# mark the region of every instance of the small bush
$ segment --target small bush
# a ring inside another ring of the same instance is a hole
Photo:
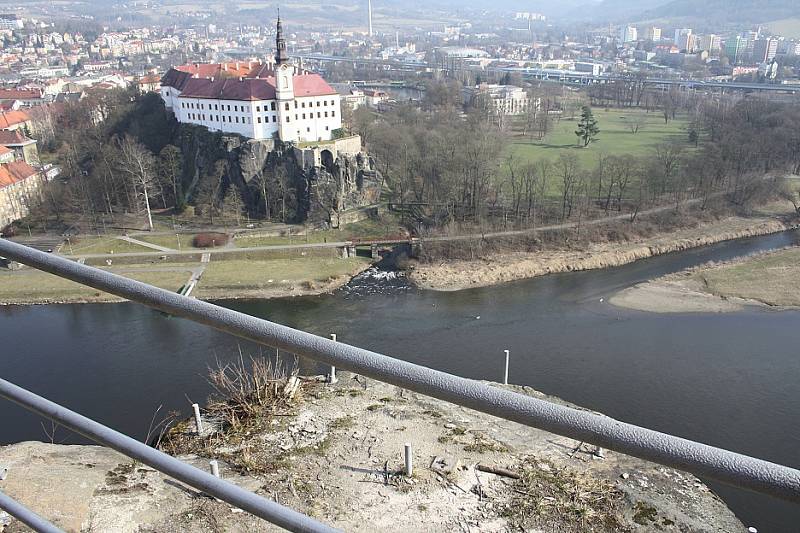
[[[192,243],[195,248],[207,248],[223,246],[229,242],[229,235],[222,233],[201,233],[194,236]]]

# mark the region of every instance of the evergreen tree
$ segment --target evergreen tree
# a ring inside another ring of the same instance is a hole
[[[592,142],[596,141],[596,138],[600,131],[591,109],[589,106],[583,106],[580,120],[578,124],[578,128],[575,133],[583,144],[583,148],[587,146]]]

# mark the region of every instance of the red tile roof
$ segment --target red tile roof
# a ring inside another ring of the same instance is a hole
[[[186,97],[240,100],[266,100],[275,98],[275,88],[274,69],[272,64],[241,62],[243,63],[211,64],[191,64],[172,68],[161,78],[161,85],[175,88],[181,91],[181,95]],[[295,96],[321,96],[338,94],[319,74],[304,73],[293,76]]]
[[[0,164],[0,188],[9,186],[37,175],[37,171],[32,167],[26,163],[21,161]]]
[[[0,145],[7,146],[27,144],[34,141],[24,135],[24,133],[19,130],[0,130]]]
[[[42,99],[42,91],[37,89],[0,89],[0,100],[21,100]]]
[[[225,79],[212,81],[207,79],[189,79],[181,93],[181,97],[202,98],[228,100],[242,100],[246,101],[261,100],[270,100],[275,98],[275,87],[268,80],[260,79]]]
[[[12,152],[12,150],[4,146],[0,145],[0,156],[2,156]]]
[[[6,129],[25,122],[26,122],[32,119],[28,114],[23,111],[18,110],[16,111],[7,111],[0,114],[0,129]]]
[[[294,93],[296,97],[307,96],[316,96],[333,95],[337,93],[319,74],[304,74],[302,75],[295,75],[293,79]]]

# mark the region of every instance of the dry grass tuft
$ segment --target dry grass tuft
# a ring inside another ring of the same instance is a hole
[[[611,481],[565,467],[560,468],[547,461],[527,456],[519,466],[520,479],[514,482],[512,496],[501,508],[501,512],[508,520],[511,527],[521,530],[541,528],[546,530],[558,526],[558,531],[627,531],[621,516],[621,509],[625,496]]]

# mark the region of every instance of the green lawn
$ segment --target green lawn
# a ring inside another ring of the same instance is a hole
[[[25,302],[56,301],[61,302],[81,300],[100,301],[108,300],[115,297],[89,287],[40,271],[26,269],[18,272],[8,272],[0,273],[0,302]],[[169,290],[176,291],[189,280],[190,271],[145,272],[118,272],[123,276]]]
[[[310,243],[337,242],[352,240],[377,239],[384,238],[388,236],[396,237],[402,234],[403,230],[392,220],[368,219],[347,225],[339,229],[309,231],[307,235],[254,236],[243,236],[235,239],[236,247],[247,248],[261,246],[284,245]]]
[[[79,236],[73,238],[61,248],[61,253],[72,255],[81,255],[119,253],[154,252],[152,248],[147,247],[121,240],[114,237],[100,236],[89,236],[83,237]]]
[[[213,261],[209,264],[199,282],[196,295],[201,298],[208,291],[231,290],[255,290],[289,286],[304,282],[324,281],[343,275],[351,274],[356,268],[369,264],[371,260],[361,257],[347,259],[333,258],[325,259],[319,258],[281,259],[257,261],[247,260]]]
[[[133,238],[156,245],[178,250],[191,249],[195,249],[192,245],[194,234],[182,234],[178,237],[176,234],[158,235],[148,235],[136,234]]]
[[[546,158],[554,161],[562,154],[574,154],[585,168],[595,166],[599,155],[629,155],[638,156],[647,155],[660,143],[674,141],[688,143],[688,136],[685,131],[686,119],[681,117],[665,125],[662,114],[656,113],[646,113],[642,110],[592,109],[600,130],[595,142],[584,148],[577,146],[577,137],[574,132],[577,128],[578,118],[571,120],[564,118],[553,124],[553,129],[541,142],[530,136],[522,137],[517,131],[505,149],[501,161],[501,175],[506,176],[505,162],[509,155],[522,162],[531,162]],[[638,133],[632,134],[627,124],[637,115],[643,116],[645,120],[643,126]]]

